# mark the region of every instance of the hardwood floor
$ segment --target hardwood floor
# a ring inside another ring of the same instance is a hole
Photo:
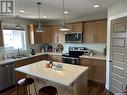
[[[96,84],[97,83],[89,82],[88,85],[88,95],[114,95],[109,92],[105,90],[104,86]],[[16,87],[14,87],[10,89],[5,92],[5,91],[1,93],[0,91],[0,95],[17,95],[16,91]]]

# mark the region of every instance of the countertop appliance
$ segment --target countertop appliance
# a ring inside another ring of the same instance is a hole
[[[73,32],[69,33],[66,33],[65,36],[65,42],[68,43],[81,43],[82,41],[82,32]]]
[[[66,53],[62,55],[62,62],[65,63],[77,65],[79,64],[79,56],[80,56],[84,54],[84,50],[87,48],[84,47],[69,47],[68,51],[69,49],[69,53]]]
[[[0,91],[1,91],[16,84],[15,77],[14,64],[15,63],[9,63],[1,65],[0,66]]]

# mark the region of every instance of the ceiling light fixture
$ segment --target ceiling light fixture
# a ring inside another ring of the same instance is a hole
[[[39,17],[38,22],[38,27],[36,31],[37,32],[45,32],[43,31],[40,21],[41,23],[40,18],[40,6],[42,3],[41,2],[37,2],[38,8],[38,13]]]
[[[63,1],[63,23],[60,29],[60,31],[69,31],[68,25],[65,23],[65,12],[64,14],[65,10],[64,0]]]
[[[68,11],[64,11],[65,15],[66,14],[70,13]]]
[[[20,9],[19,12],[24,13],[24,10]]]
[[[43,18],[47,18],[47,16],[43,16]]]
[[[96,8],[100,7],[100,5],[95,5],[92,7]]]

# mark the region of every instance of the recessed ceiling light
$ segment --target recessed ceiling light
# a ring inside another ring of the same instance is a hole
[[[19,12],[24,13],[24,10],[20,9],[22,10],[19,10]]]
[[[66,14],[70,13],[68,11],[64,11],[65,15]]]
[[[100,7],[100,5],[95,5],[92,7],[96,8]]]
[[[47,16],[43,16],[43,18],[47,18]]]

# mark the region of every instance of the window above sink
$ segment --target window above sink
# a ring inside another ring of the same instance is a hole
[[[19,49],[26,50],[26,43],[25,30],[18,29],[20,30],[16,29],[3,29],[3,31],[4,45],[5,49],[9,49],[9,50],[11,49],[16,50],[14,49]]]

